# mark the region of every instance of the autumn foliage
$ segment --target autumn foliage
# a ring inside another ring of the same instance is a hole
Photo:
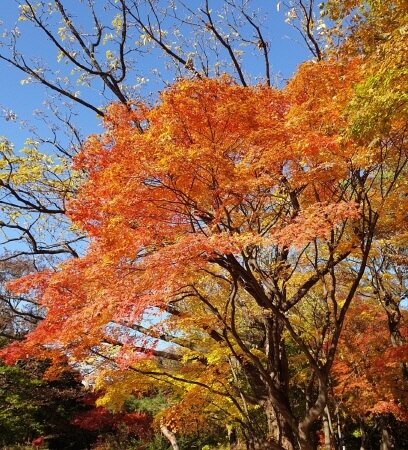
[[[406,344],[397,349],[390,346],[386,314],[378,305],[360,298],[351,309],[342,335],[338,357],[333,369],[332,375],[335,382],[334,395],[337,400],[342,403],[344,408],[356,418],[360,415],[366,418],[380,414],[391,414],[401,421],[406,422],[408,418],[407,380],[405,379],[401,370],[401,363],[405,361],[408,349]],[[404,342],[407,338],[406,333],[408,329],[402,327]]]
[[[33,274],[8,284],[14,292],[36,295],[48,315],[26,339],[5,352],[10,361],[24,354],[58,360],[58,353],[74,364],[96,367],[91,382],[106,393],[99,403],[118,410],[131,393],[148,393],[153,387],[167,389],[168,403],[155,420],[175,432],[192,428],[192,423],[210,429],[220,423],[237,430],[251,449],[260,444],[282,449],[314,449],[314,429],[330,401],[341,401],[357,417],[362,409],[371,414],[391,413],[400,420],[406,421],[406,400],[398,399],[390,379],[384,379],[402,370],[405,332],[400,333],[401,341],[389,349],[390,311],[380,314],[371,303],[358,303],[363,294],[373,298],[379,293],[373,241],[401,248],[406,244],[407,179],[406,104],[396,106],[394,95],[385,105],[391,112],[386,118],[372,115],[365,134],[360,130],[369,83],[384,87],[389,69],[378,72],[379,61],[350,53],[349,57],[305,63],[282,91],[261,84],[251,87],[237,85],[230,77],[182,79],[162,92],[156,105],[112,103],[104,118],[105,133],[89,137],[75,161],[74,169],[86,178],[68,202],[68,214],[74,225],[88,235],[89,243],[85,256],[63,262],[57,270]],[[392,88],[402,81],[402,72],[392,72]],[[102,423],[110,414],[101,408],[94,413]],[[370,339],[374,326],[383,327],[375,339]],[[380,269],[392,275],[393,270],[384,265]],[[387,355],[386,359],[379,358],[378,351]],[[380,390],[372,387],[381,380]]]
[[[337,223],[359,219],[359,206],[355,199],[344,197],[335,184],[349,173],[351,163],[364,157],[365,150],[353,143],[345,145],[334,130],[342,127],[342,117],[335,118],[341,108],[341,98],[333,107],[331,116],[322,105],[335,91],[345,93],[356,76],[353,65],[341,68],[329,62],[319,67],[307,66],[288,88],[286,95],[264,87],[243,88],[226,79],[183,81],[162,95],[162,103],[150,111],[139,105],[132,111],[121,105],[112,105],[105,120],[107,131],[104,135],[91,137],[76,161],[76,167],[89,173],[88,180],[69,204],[69,214],[74,222],[88,233],[92,241],[85,258],[68,261],[58,273],[35,274],[15,283],[20,291],[38,290],[50,314],[30,338],[53,342],[56,337],[65,345],[74,344],[75,352],[87,351],[91,345],[100,344],[109,323],[128,325],[139,321],[148,308],[165,309],[174,296],[193,279],[225,254],[240,254],[253,247],[303,248],[316,238],[327,239]],[[323,72],[338,82],[314,98],[307,90],[316,91],[308,82]],[[345,253],[354,247],[352,238],[341,244]],[[147,129],[141,134],[135,126],[141,122]],[[290,197],[296,194],[299,199],[295,205],[290,204]]]

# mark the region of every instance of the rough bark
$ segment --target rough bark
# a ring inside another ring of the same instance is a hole
[[[268,317],[265,322],[266,338],[266,344],[265,348],[268,359],[268,371],[270,378],[268,389],[269,397],[265,405],[265,411],[267,416],[268,426],[268,438],[286,450],[293,450],[294,443],[292,427],[288,420],[288,416],[293,417],[291,410],[289,398],[289,374],[288,363],[284,341],[282,336],[283,330],[282,324],[275,318]],[[278,399],[279,404],[276,403]]]
[[[265,410],[267,418],[268,430],[268,435],[269,441],[277,444],[276,448],[281,448],[285,450],[294,450],[293,439],[293,434],[291,428],[287,422],[282,415],[278,413],[274,407],[272,398],[271,400],[270,398],[265,406]]]

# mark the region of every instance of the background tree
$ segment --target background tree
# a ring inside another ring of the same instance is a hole
[[[336,402],[343,414],[348,420],[352,419],[360,428],[361,441],[361,448],[369,448],[370,442],[382,439],[403,447],[405,445],[401,428],[405,430],[407,419],[407,382],[401,371],[399,356],[395,355],[389,339],[387,314],[376,301],[360,298],[350,310],[342,336],[338,356],[333,368],[332,377],[334,395]],[[408,330],[406,323],[406,311],[404,311],[403,331],[404,335]],[[403,351],[406,354],[406,345]]]
[[[23,276],[36,270],[33,266],[30,260],[23,257],[8,259],[9,255],[5,253],[4,258],[0,265],[0,335],[8,341],[22,340],[27,333],[33,330],[38,323],[44,316],[44,312],[40,307],[35,298],[28,296],[14,296],[5,287],[6,282],[19,277]]]
[[[63,449],[67,448],[84,449],[96,441],[96,434],[85,431],[71,423],[75,416],[91,408],[79,402],[87,393],[83,385],[78,378],[78,373],[73,372],[66,364],[64,372],[60,372],[58,380],[48,378],[44,380],[44,375],[49,367],[49,362],[29,359],[10,366],[0,363],[0,401],[1,405],[0,422],[0,442],[3,446],[22,445],[29,443],[36,438],[42,437],[50,449]],[[1,338],[1,347],[8,343],[7,339]]]

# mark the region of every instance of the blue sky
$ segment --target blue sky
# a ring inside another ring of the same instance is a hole
[[[38,84],[31,83],[21,84],[21,80],[25,78],[24,74],[16,69],[9,66],[4,61],[0,61],[1,80],[0,87],[0,106],[13,111],[17,116],[17,122],[10,121],[0,118],[0,136],[5,136],[19,148],[29,134],[28,128],[22,128],[20,124],[25,123],[29,126],[33,124],[41,129],[42,125],[33,115],[33,111],[44,108],[45,92],[44,88]],[[280,73],[283,79],[287,79],[296,70],[296,66],[304,60],[310,58],[310,53],[298,42],[294,41],[300,38],[289,25],[285,23],[285,17],[283,11],[277,11],[277,1],[266,2],[258,0],[252,3],[268,13],[268,20],[265,27],[267,34],[271,37],[270,57],[274,74]],[[2,7],[0,12],[1,30],[7,29],[11,30],[17,25],[21,33],[19,48],[26,58],[40,57],[47,62],[52,70],[70,70],[69,66],[65,68],[62,63],[57,63],[57,51],[47,40],[44,34],[35,29],[27,22],[17,21],[18,15],[18,6],[16,0],[2,0]],[[138,67],[139,73],[151,81],[145,85],[145,92],[154,92],[161,88],[155,81],[150,69],[156,67],[163,75],[166,71],[163,65],[163,57],[161,53],[155,52],[145,57],[141,62],[142,68]],[[89,114],[86,110],[80,109],[80,121],[82,130],[85,135],[96,131],[99,122],[93,113]],[[89,19],[80,0],[66,0],[62,3],[75,14],[75,20],[86,25]],[[246,70],[256,76],[261,71],[261,59],[256,55],[246,64]],[[188,3],[197,8],[202,3],[196,0]],[[213,1],[214,9],[223,2]],[[4,49],[0,48],[0,52],[7,53]],[[54,32],[58,29],[55,23]],[[170,71],[167,77],[171,77]],[[100,4],[105,3],[101,0]]]

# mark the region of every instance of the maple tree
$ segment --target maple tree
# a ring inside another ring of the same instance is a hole
[[[201,71],[181,53],[174,53],[161,29],[142,21],[142,8],[126,9],[120,1],[125,17],[132,17],[148,43],[160,46],[193,78],[184,78],[163,91],[155,106],[118,94],[124,67],[118,64],[112,73],[101,70],[87,75],[108,79],[119,102],[100,110],[106,132],[87,139],[66,179],[54,182],[61,171],[57,163],[43,193],[58,205],[57,213],[72,220],[76,237],[86,235],[90,242],[85,255],[8,284],[12,291],[35,297],[48,314],[22,344],[13,344],[4,354],[11,361],[28,354],[52,359],[57,367],[69,359],[72,363],[95,368],[92,383],[106,393],[98,403],[118,410],[131,393],[147,394],[155,388],[167,389],[169,402],[156,415],[156,427],[164,426],[171,432],[215,429],[221,423],[249,447],[315,449],[315,429],[327,410],[333,373],[338,372],[337,349],[347,350],[348,315],[361,295],[377,298],[385,309],[395,363],[404,371],[404,333],[401,329],[401,300],[405,299],[406,183],[407,178],[406,119],[406,35],[403,2],[329,2],[326,10],[335,25],[315,35],[312,3],[291,2],[289,12],[316,59],[303,64],[284,90],[272,89],[270,75],[263,84],[251,86],[235,56],[233,44],[219,30],[208,4],[190,19],[212,35],[231,57],[234,76],[210,78],[212,71]],[[43,178],[27,177],[27,161],[14,159],[3,179],[17,183],[23,193],[27,182],[39,182]],[[258,33],[256,44],[268,68],[267,42]],[[43,175],[42,154],[33,151],[34,167]],[[23,17],[33,21],[44,16],[31,7]],[[374,375],[368,365],[361,384],[368,387]],[[375,410],[378,399],[366,398],[362,407]],[[349,349],[348,356],[356,359],[364,342],[359,340],[357,349]],[[373,37],[377,19],[380,26],[380,45]],[[390,400],[388,382],[384,378],[381,392]],[[124,38],[125,23],[118,21],[116,32]],[[61,56],[80,66],[67,49]],[[344,41],[323,51],[323,42]],[[68,23],[72,42],[82,43]],[[256,32],[259,28],[239,10]],[[225,2],[237,12],[236,2]],[[370,327],[356,319],[355,326]],[[40,19],[39,28],[48,29]]]
[[[132,369],[141,374],[189,385],[179,406],[198,399],[202,410],[206,397],[211,408],[223,409],[222,398],[237,409],[237,420],[243,421],[251,441],[256,439],[248,403],[264,410],[269,431],[264,439],[277,448],[292,448],[294,438],[304,450],[313,446],[309,430],[327,404],[329,375],[345,316],[365,272],[375,234],[381,227],[381,204],[391,195],[406,164],[405,149],[395,146],[384,155],[383,144],[369,148],[346,134],[347,121],[340,113],[351,99],[353,84],[359,81],[358,61],[340,64],[329,61],[304,65],[283,93],[264,86],[250,88],[238,86],[231,79],[182,81],[163,93],[160,104],[150,109],[140,103],[132,111],[118,104],[111,106],[105,119],[106,134],[90,137],[76,161],[76,167],[87,172],[89,177],[69,204],[69,216],[92,240],[85,257],[65,262],[59,271],[32,275],[10,285],[21,291],[37,290],[49,315],[28,338],[24,351],[38,343],[60,345],[74,360],[84,361],[96,354],[100,358],[115,359],[119,367]],[[283,332],[288,332],[298,351],[304,355],[317,394],[305,400],[303,413],[294,414],[289,395],[288,358]],[[297,309],[311,298],[320,303],[321,323],[314,326],[319,339],[311,342],[299,322]],[[176,374],[158,368],[153,356],[175,362]],[[156,345],[159,337],[175,344],[162,349]],[[156,317],[148,329],[143,326],[149,314]],[[239,373],[236,380],[229,378],[235,365]],[[385,169],[391,174],[385,179],[382,175]],[[258,331],[249,335],[248,326]]]
[[[20,255],[34,256],[36,264],[53,266],[61,259],[82,254],[85,237],[72,228],[66,218],[65,201],[75,190],[80,174],[71,170],[71,159],[83,143],[84,137],[78,124],[95,122],[95,112],[99,118],[104,117],[106,105],[114,99],[126,104],[138,98],[149,81],[145,72],[161,86],[172,81],[175,75],[180,76],[191,74],[208,77],[228,71],[245,87],[252,82],[247,70],[253,63],[253,51],[262,57],[263,64],[259,74],[270,86],[273,82],[271,51],[273,41],[263,25],[274,12],[275,6],[259,14],[257,2],[224,2],[214,5],[207,1],[198,9],[192,9],[182,1],[171,4],[147,1],[93,2],[78,2],[73,8],[73,3],[64,1],[36,2],[22,0],[9,3],[10,12],[15,7],[15,24],[2,24],[0,62],[16,69],[16,75],[25,77],[21,80],[22,90],[36,82],[35,89],[42,88],[46,100],[33,111],[37,121],[26,121],[5,105],[0,106],[0,117],[19,123],[28,137],[22,149],[16,147],[5,137],[0,139],[0,205],[2,241],[10,251],[2,257],[5,261]],[[175,69],[170,71],[151,66],[145,55],[165,55],[163,61]],[[46,47],[58,62],[55,68],[51,57],[42,52]],[[34,49],[26,43],[32,41],[34,35],[40,44]]]

